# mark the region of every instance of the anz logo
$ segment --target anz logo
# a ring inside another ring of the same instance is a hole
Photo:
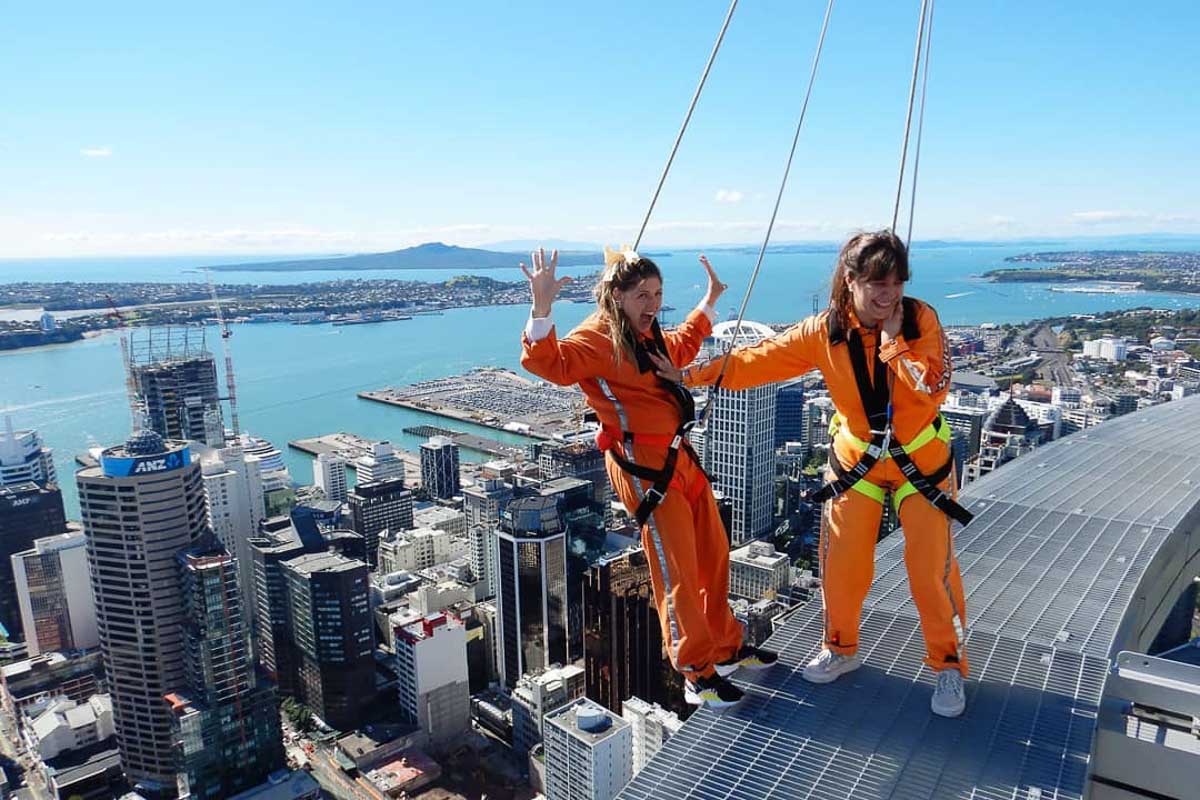
[[[133,474],[142,474],[158,472],[173,469],[181,465],[181,457],[179,453],[172,453],[162,458],[150,459],[140,461],[134,466]]]

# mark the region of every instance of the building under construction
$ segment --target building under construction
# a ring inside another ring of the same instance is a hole
[[[154,329],[133,329],[130,333],[129,369],[136,393],[144,407],[150,428],[167,439],[199,441],[218,448],[225,442],[215,358],[206,348],[204,327],[169,327]]]

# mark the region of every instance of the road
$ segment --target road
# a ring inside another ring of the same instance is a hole
[[[1071,366],[1071,355],[1062,351],[1057,335],[1049,326],[1041,325],[1035,330],[1032,339],[1032,348],[1043,358],[1037,369],[1040,376],[1051,381],[1057,386],[1068,387],[1075,384],[1075,376]]]

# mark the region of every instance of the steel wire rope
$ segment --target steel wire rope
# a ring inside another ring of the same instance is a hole
[[[905,241],[906,247],[910,247],[915,213],[915,204],[921,151],[923,136],[923,124],[927,93],[927,86],[934,16],[936,0],[929,0],[929,11],[925,31],[925,47],[922,66],[922,76],[916,140],[915,144],[908,216],[908,223]]]
[[[907,152],[912,129],[912,119],[914,103],[921,62],[922,48],[925,37],[926,19],[930,0],[922,0],[920,11],[918,30],[909,89],[904,134],[902,140],[902,145],[898,180],[897,184],[891,228],[894,234],[897,227],[907,161]]]
[[[716,57],[721,47],[725,35],[737,6],[738,0],[731,0],[730,4],[717,38],[711,51],[678,133],[657,184],[633,245],[634,252],[638,249],[664,184],[679,148]]]
[[[810,73],[799,116],[783,174],[763,241],[758,254],[754,268],[740,307],[732,336],[724,353],[720,372],[709,394],[709,399],[698,425],[704,427],[713,406],[712,397],[720,388],[729,363],[730,356],[739,336],[747,306],[762,265],[772,234],[788,179],[817,74],[824,43],[835,0],[828,0],[811,66]]]

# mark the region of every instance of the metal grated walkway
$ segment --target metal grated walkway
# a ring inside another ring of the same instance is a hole
[[[1086,797],[1093,734],[1110,662],[1119,650],[1147,648],[1200,551],[1200,460],[1179,460],[1162,472],[1163,455],[1200,452],[1200,396],[1159,406],[1062,439],[1014,461],[970,487],[963,495],[977,520],[956,532],[956,548],[967,594],[968,650],[973,673],[967,684],[968,713],[956,720],[939,719],[928,711],[934,676],[921,666],[924,648],[903,565],[903,534],[895,534],[877,546],[875,578],[861,623],[865,667],[827,686],[808,685],[798,672],[820,647],[822,613],[817,601],[794,612],[767,643],[781,653],[781,665],[742,684],[751,694],[741,706],[723,714],[704,711],[695,714],[620,796],[625,800],[761,798],[864,799],[991,798],[1043,800]]]

